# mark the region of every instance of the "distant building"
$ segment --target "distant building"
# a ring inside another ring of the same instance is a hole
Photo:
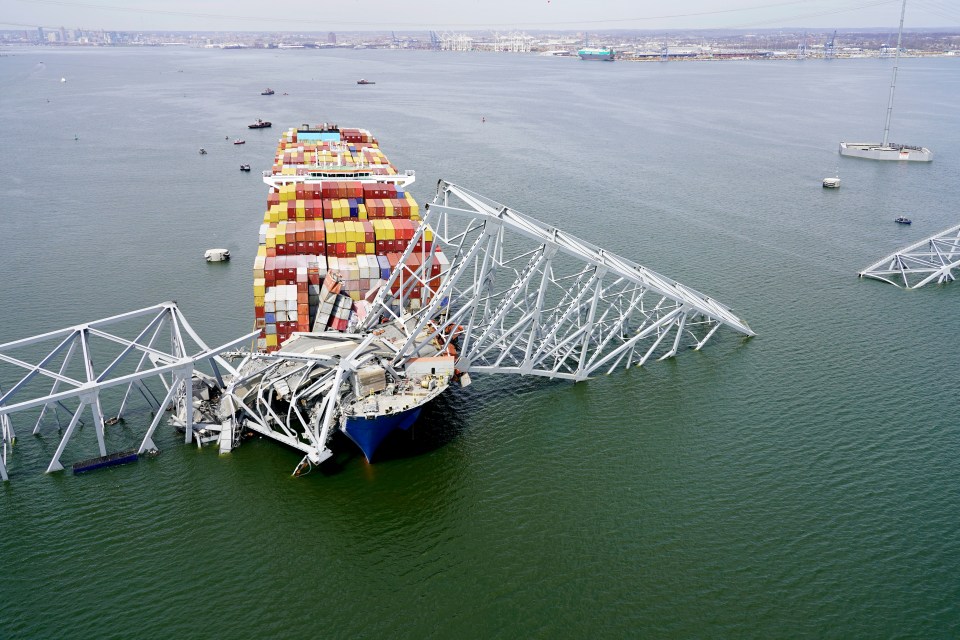
[[[337,44],[337,37],[335,33],[333,32],[329,32],[327,38],[327,43],[333,45]]]

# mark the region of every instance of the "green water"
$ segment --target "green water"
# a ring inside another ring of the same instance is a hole
[[[759,335],[749,341],[723,331],[703,350],[576,385],[528,379],[481,379],[428,407],[412,434],[391,438],[374,466],[344,445],[334,468],[299,479],[289,477],[300,456],[269,442],[254,440],[227,456],[185,445],[168,425],[157,433],[161,457],[82,476],[43,473],[59,439],[55,427],[36,437],[20,422],[8,482],[0,487],[0,637],[636,637],[956,637],[960,631],[960,442],[956,374],[960,286],[907,291],[855,278],[857,271],[890,251],[957,223],[960,76],[955,59],[901,60],[892,139],[932,147],[936,159],[928,166],[840,159],[835,150],[840,139],[880,139],[891,61],[859,60],[601,65],[534,56],[371,51],[29,50],[0,56],[0,108],[8,122],[0,134],[0,340],[6,341],[175,298],[207,343],[221,343],[248,330],[252,317],[251,268],[266,189],[256,172],[269,167],[279,132],[299,123],[325,121],[372,129],[395,166],[418,171],[413,195],[426,202],[439,178],[463,185],[684,282],[732,306]],[[110,433],[111,444],[135,443],[149,417],[141,413]],[[76,435],[63,460],[75,461],[94,444],[90,429]],[[234,259],[229,265],[207,265],[204,249],[229,247]],[[836,192],[819,186],[838,169],[844,185]],[[257,116],[274,122],[274,129],[246,131]],[[914,219],[909,228],[891,222],[899,214]]]

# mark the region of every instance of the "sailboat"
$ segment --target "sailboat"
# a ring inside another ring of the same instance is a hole
[[[893,143],[889,142],[889,133],[893,104],[894,94],[901,48],[902,32],[904,20],[906,0],[903,0],[900,19],[893,72],[888,101],[883,139],[882,143],[840,142],[839,151],[840,155],[876,160],[891,160],[928,162],[932,161],[932,152],[925,147]]]

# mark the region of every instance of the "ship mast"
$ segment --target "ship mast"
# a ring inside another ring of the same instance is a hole
[[[892,113],[894,94],[900,54],[903,25],[904,21],[906,0],[903,0],[902,4],[895,55],[895,59],[892,78],[889,95],[882,146],[886,148],[888,144],[890,123]]]

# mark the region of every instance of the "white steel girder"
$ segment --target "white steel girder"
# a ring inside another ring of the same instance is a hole
[[[953,270],[960,267],[960,224],[926,238],[885,257],[861,271],[859,277],[877,279],[907,289],[916,289],[934,281],[940,284],[955,280]]]
[[[373,330],[382,318],[400,317],[400,309],[420,308],[404,320],[410,337],[394,361],[399,364],[418,353],[429,342],[437,340],[458,350],[457,368],[462,372],[533,375],[578,381],[621,366],[642,365],[653,356],[662,359],[674,356],[684,341],[698,350],[724,325],[747,337],[755,335],[748,325],[725,305],[667,277],[441,179],[435,199],[425,206],[426,216],[386,285],[381,288],[361,330]],[[437,248],[449,259],[449,269],[440,273],[438,268]],[[434,234],[431,247],[426,233]]]
[[[0,479],[7,480],[7,448],[15,439],[11,415],[40,408],[32,433],[38,434],[45,415],[51,411],[61,431],[60,412],[71,416],[47,469],[48,473],[64,469],[60,459],[87,407],[91,409],[100,456],[107,455],[104,434],[105,424],[100,392],[113,388],[125,388],[116,419],[122,418],[130,396],[136,390],[156,414],[139,447],[138,454],[155,447],[152,436],[168,405],[181,403],[186,420],[185,441],[192,439],[192,402],[187,400],[195,364],[207,360],[222,385],[221,369],[232,372],[233,368],[216,354],[252,338],[254,332],[215,349],[209,348],[192,329],[174,302],[166,303],[31,337],[0,344],[0,365],[5,379],[13,379],[19,370],[20,378],[0,393],[0,436],[4,444],[0,461]],[[162,402],[157,400],[143,381],[158,377],[168,391]],[[117,325],[136,335],[131,339],[108,331]],[[67,408],[66,401],[79,401],[75,408]],[[200,350],[192,352],[188,350],[190,343]],[[96,362],[97,356],[103,358],[107,365]]]

